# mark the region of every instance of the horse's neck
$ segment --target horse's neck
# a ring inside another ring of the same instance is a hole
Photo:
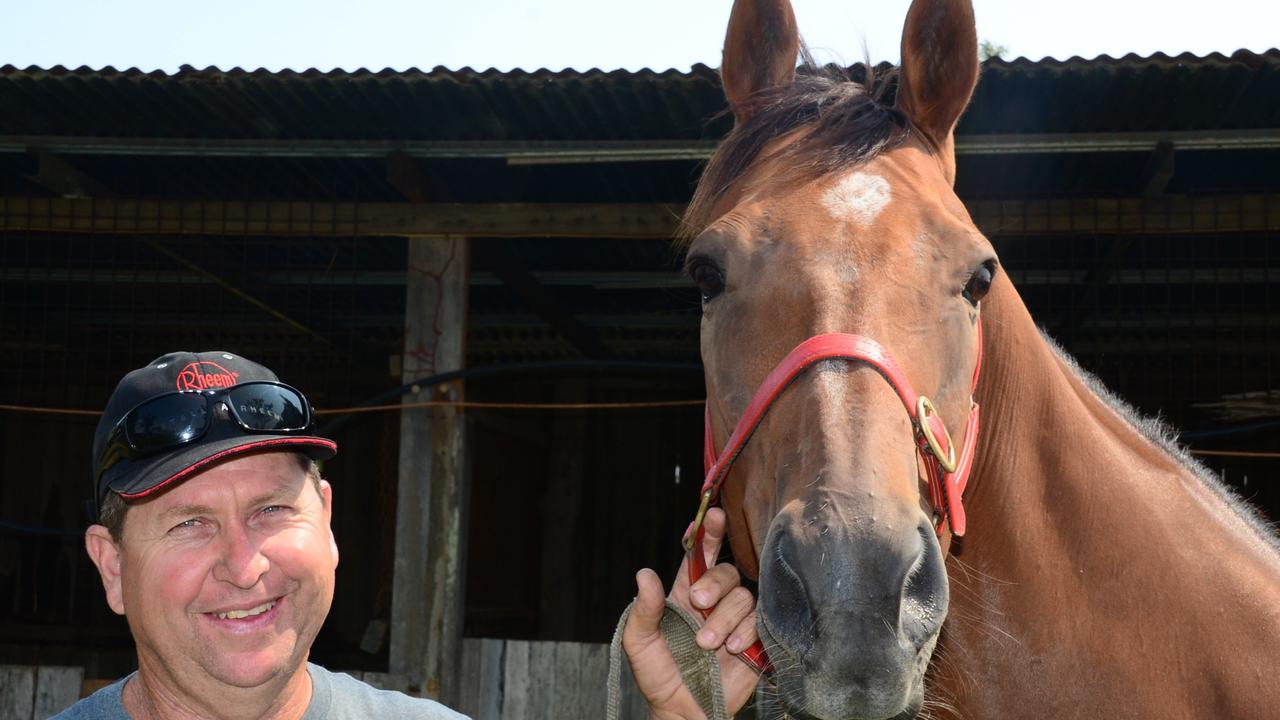
[[[1040,336],[1012,286],[1002,281],[984,304],[985,361],[979,395],[984,423],[973,480],[965,496],[969,531],[949,565],[953,598],[939,671],[941,683],[969,716],[1000,717],[1016,704],[1031,702],[1043,717],[1130,717],[1183,716],[1213,709],[1238,717],[1264,716],[1280,703],[1280,684],[1263,680],[1258,668],[1273,666],[1280,634],[1280,554],[1224,500],[1219,492],[1151,441],[1089,388]],[[990,679],[995,685],[972,682],[975,677]],[[947,681],[948,671],[967,677]]]

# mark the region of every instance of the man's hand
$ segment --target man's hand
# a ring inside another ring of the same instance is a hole
[[[746,703],[757,683],[757,672],[735,656],[757,641],[754,597],[741,585],[738,570],[731,564],[715,564],[725,534],[726,516],[720,508],[710,508],[704,520],[705,534],[702,549],[710,570],[691,587],[688,581],[687,556],[681,565],[669,598],[699,619],[702,609],[714,608],[695,637],[700,648],[715,650],[720,665],[727,707],[731,716]],[[637,573],[637,598],[623,633],[622,645],[629,659],[637,685],[648,701],[652,718],[679,720],[705,718],[704,714],[682,681],[659,625],[664,609],[661,579],[647,567]]]

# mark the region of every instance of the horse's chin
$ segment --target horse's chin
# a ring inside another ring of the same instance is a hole
[[[901,709],[893,709],[886,712],[860,712],[865,709],[847,707],[841,708],[831,707],[831,696],[811,697],[804,687],[804,676],[813,672],[804,668],[804,661],[780,646],[762,618],[758,625],[759,634],[769,652],[776,669],[773,679],[776,683],[776,701],[790,720],[913,720],[918,717],[924,703],[925,669],[929,662],[936,640],[930,642],[920,650],[911,682],[911,688]]]
[[[819,715],[812,714],[801,708],[795,708],[783,701],[782,707],[786,712],[785,717],[791,720],[914,720],[919,717],[923,704],[923,689],[922,684],[918,691],[914,691],[911,699],[902,711],[886,718],[858,715],[859,714]]]

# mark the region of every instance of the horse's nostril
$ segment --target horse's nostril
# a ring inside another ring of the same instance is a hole
[[[779,640],[784,641],[787,647],[798,655],[803,656],[813,644],[815,631],[810,599],[802,579],[788,558],[794,558],[794,544],[787,532],[780,532],[773,543],[774,550],[762,571],[760,583],[761,597],[769,599],[762,607],[763,618],[770,632]]]
[[[923,523],[919,529],[922,550],[906,577],[903,591],[900,621],[903,631],[917,642],[922,642],[934,632],[940,623],[939,613],[944,613],[947,605],[947,591],[940,547],[930,527]]]

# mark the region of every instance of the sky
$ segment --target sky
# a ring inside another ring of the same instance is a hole
[[[716,67],[732,0],[349,0],[215,0],[211,2],[177,0],[0,0],[0,65],[137,68],[173,72],[182,65],[279,69],[433,68],[515,69],[687,69],[696,62]],[[1200,55],[1246,49],[1261,51],[1280,45],[1280,2],[1253,0],[1073,0],[1048,3],[1031,0],[975,0],[979,38],[1008,48],[1005,58],[1031,58],[1191,52]],[[844,1],[792,0],[802,34],[821,60],[848,63],[862,61],[864,44],[873,61],[897,62],[899,37],[909,0]]]

